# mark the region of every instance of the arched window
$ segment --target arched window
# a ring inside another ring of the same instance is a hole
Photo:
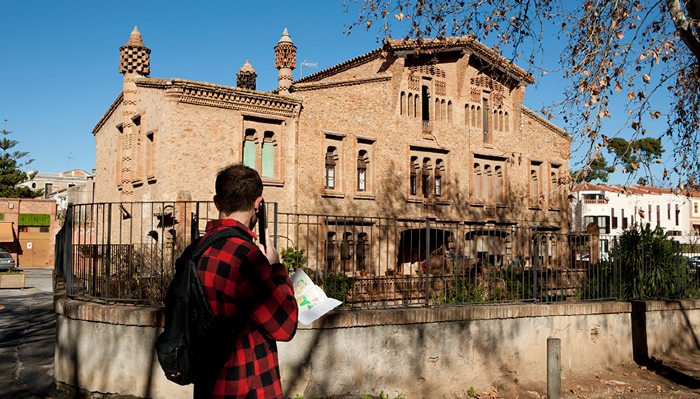
[[[427,198],[430,196],[431,186],[430,182],[431,172],[430,158],[424,158],[421,172],[422,178],[421,183],[422,193],[425,198]]]
[[[401,91],[400,96],[400,115],[405,115],[406,111],[406,96],[404,91]]]
[[[559,203],[560,199],[559,190],[559,186],[557,172],[555,169],[550,172],[550,182],[551,186],[550,188],[551,202],[550,207],[555,208],[559,208],[560,204]]]
[[[477,127],[482,127],[482,118],[477,117],[476,119],[477,123]],[[481,108],[480,106],[476,106],[476,114],[478,117],[481,113]]]
[[[257,170],[256,161],[256,157],[257,153],[256,148],[256,131],[253,129],[246,129],[245,131],[243,145],[243,157],[242,162],[244,165]]]
[[[441,197],[443,190],[443,184],[444,164],[442,159],[436,160],[436,165],[434,175],[434,182],[435,188],[434,192],[436,197]]]
[[[408,108],[407,106],[408,115],[411,116],[414,112],[414,102],[413,95],[414,94],[410,93],[408,95]]]
[[[510,127],[509,118],[508,112],[505,112],[504,114],[505,130],[506,132],[510,131]]]
[[[472,127],[476,127],[477,125],[477,120],[476,107],[473,105],[472,104],[470,108],[471,114],[471,125]]]
[[[367,172],[368,159],[366,150],[360,150],[358,155],[357,164],[357,190],[363,192],[367,190]]]
[[[326,153],[325,158],[325,189],[335,189],[337,181],[336,171],[337,155],[337,150],[334,146],[329,146]]]
[[[530,199],[530,206],[535,207],[533,206],[538,206],[539,195],[539,191],[538,174],[537,170],[533,165],[530,172],[530,185],[529,189]]]
[[[262,147],[262,152],[261,156],[262,166],[261,177],[275,177],[275,152],[276,142],[274,132],[266,131],[264,135]]]
[[[411,156],[410,168],[409,172],[410,176],[409,184],[410,188],[410,195],[417,195],[417,174],[418,170],[417,157],[413,156],[412,158]]]
[[[494,197],[493,192],[494,192],[493,183],[492,166],[488,164],[485,164],[483,169],[484,171],[483,177],[482,179],[483,185],[482,189],[485,202],[489,202],[490,203],[494,201]]]
[[[493,112],[493,118],[494,131],[500,131],[500,127],[499,123],[498,112],[499,111],[495,110]]]
[[[443,98],[441,101],[441,119],[442,121],[446,121],[447,119],[447,111],[446,102]]]
[[[503,171],[501,166],[497,165],[494,169],[495,179],[494,188],[495,186],[495,200],[500,203],[504,202],[504,191],[505,193],[504,180]]]
[[[442,117],[441,114],[441,110],[440,101],[437,97],[435,100],[434,114],[435,112],[434,119],[436,121],[440,121]]]
[[[468,127],[470,126],[470,113],[469,106],[467,103],[464,108],[464,125]]]
[[[478,163],[474,163],[473,170],[473,202],[480,202],[482,199],[482,189],[481,185],[482,181],[482,174],[481,165]]]
[[[419,110],[420,99],[418,94],[417,93],[414,97],[414,111],[412,116],[415,118],[416,117],[417,117]]]
[[[453,110],[452,109],[452,103],[453,102],[449,101],[447,103],[447,119],[449,123],[451,123],[453,118],[452,115]]]

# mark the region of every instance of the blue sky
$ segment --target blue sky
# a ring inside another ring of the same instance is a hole
[[[285,26],[298,48],[296,80],[302,71],[306,75],[365,53],[379,46],[375,33],[355,30],[348,36],[345,27],[356,17],[344,13],[342,0],[270,1],[145,1],[128,3],[109,1],[74,1],[0,0],[0,125],[7,119],[7,129],[13,131],[12,138],[21,142],[15,149],[29,152],[34,161],[29,168],[51,173],[78,167],[89,172],[94,167],[95,153],[92,129],[121,90],[122,78],[118,71],[119,47],[126,42],[134,25],[138,25],[145,43],[151,50],[151,76],[167,78],[175,77],[235,86],[235,74],[248,58],[258,74],[258,90],[273,90],[276,86],[277,72],[274,66],[274,48]],[[527,88],[525,105],[535,110],[560,97],[564,84],[557,73],[542,77],[536,76],[538,83]],[[543,61],[551,69],[557,68],[560,43],[549,43]],[[574,159],[580,158],[579,144],[573,143]],[[303,61],[317,64],[316,68],[298,66]],[[617,174],[612,182],[623,183],[626,177]]]

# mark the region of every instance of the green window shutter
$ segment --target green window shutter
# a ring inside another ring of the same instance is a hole
[[[263,143],[262,152],[262,177],[274,177],[275,146],[271,143]]]
[[[43,227],[50,226],[50,219],[51,219],[49,214],[19,214],[18,224],[19,226],[38,227]]]
[[[256,152],[255,143],[251,141],[245,140],[243,146],[243,163],[244,165],[254,169],[256,168]]]
[[[0,213],[0,221],[4,221],[5,219],[5,215],[4,213]]]

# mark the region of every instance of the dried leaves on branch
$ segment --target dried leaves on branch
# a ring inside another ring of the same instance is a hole
[[[358,15],[356,22],[348,28],[376,29],[379,37],[388,37],[395,31],[410,38],[442,37],[472,35],[514,62],[534,72],[545,72],[543,59],[553,57],[552,49],[542,47],[549,35],[558,34],[563,46],[558,59],[568,86],[562,88],[562,100],[542,110],[547,117],[560,116],[573,136],[578,136],[588,149],[587,168],[609,144],[612,137],[621,136],[634,140],[650,137],[662,140],[674,152],[674,162],[661,175],[675,177],[679,185],[697,186],[700,182],[700,157],[698,153],[700,122],[700,0],[470,0],[346,0],[346,11]],[[647,128],[659,118],[666,118],[668,123],[662,128]],[[625,123],[611,132],[611,123],[606,121],[612,117]]]

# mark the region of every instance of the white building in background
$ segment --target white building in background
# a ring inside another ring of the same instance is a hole
[[[57,173],[37,172],[32,179],[19,184],[19,186],[23,186],[28,187],[34,191],[43,190],[44,195],[43,198],[52,198],[55,193],[63,191],[76,186],[82,186],[86,184],[91,174],[79,169],[71,170]]]
[[[658,227],[662,229],[677,241],[683,243],[697,243],[700,239],[700,198],[699,194],[680,193],[668,188],[656,188],[644,186],[612,186],[583,183],[574,187],[571,192],[571,232],[585,232],[588,225],[593,222],[600,228],[600,234],[619,235],[623,230],[636,226],[649,224],[652,229]]]

